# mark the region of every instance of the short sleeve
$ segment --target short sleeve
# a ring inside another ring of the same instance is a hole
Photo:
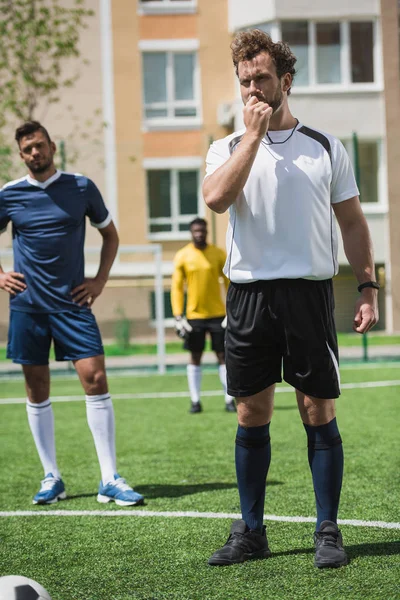
[[[8,223],[9,223],[10,219],[7,213],[5,205],[5,201],[4,194],[2,190],[0,190],[0,234],[6,231]]]
[[[112,220],[112,218],[105,204],[101,194],[96,185],[89,179],[88,180],[86,191],[86,201],[87,203],[86,214],[89,218],[92,226],[96,227],[98,229],[102,229],[109,225]]]
[[[332,169],[331,202],[333,204],[344,201],[359,195],[359,191],[356,182],[352,166],[348,155],[343,145],[339,140],[335,139],[332,145]]]
[[[228,145],[226,144],[226,140],[218,140],[211,145],[207,154],[206,159],[206,177],[212,174],[223,164],[228,160],[230,156],[229,151]]]

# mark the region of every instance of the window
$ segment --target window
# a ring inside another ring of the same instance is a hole
[[[380,142],[376,140],[359,140],[356,142],[353,140],[342,140],[351,160],[360,192],[360,200],[362,204],[371,204],[382,203],[382,199],[379,198],[380,178],[380,164],[381,160],[380,155]]]
[[[197,0],[139,0],[138,5],[139,13],[144,14],[176,13],[174,14],[183,13],[191,13],[196,12]]]
[[[199,168],[186,166],[174,168],[147,168],[148,225],[149,239],[189,239],[189,224],[199,213],[200,181],[200,175]]]
[[[295,80],[296,88],[312,86],[347,87],[376,83],[376,69],[373,63],[377,60],[375,50],[376,23],[371,21],[343,21],[339,22],[329,21],[320,22],[306,21],[282,21],[280,25],[281,29],[281,39],[287,42],[298,59],[296,65],[297,72]]]
[[[146,125],[165,127],[169,125],[199,125],[199,97],[200,97],[197,72],[197,53],[184,51],[179,52],[169,51],[154,51],[150,52],[143,52],[144,107],[144,114]]]
[[[370,82],[374,81],[373,62],[373,25],[369,22],[355,22],[350,24],[351,54],[352,80],[354,82]]]
[[[257,24],[255,27],[263,31],[269,35],[273,38],[274,31],[275,27],[274,28],[275,23],[268,22],[266,23]],[[248,26],[242,30],[249,30]]]
[[[341,83],[341,69],[340,56],[341,48],[340,23],[316,23],[316,34],[317,54],[316,58],[317,66],[317,83]]]
[[[282,39],[286,41],[297,58],[296,69],[297,69],[296,80],[296,84],[301,86],[308,85],[309,81],[309,46],[308,21],[301,21],[295,22],[289,21],[287,22],[282,22]]]

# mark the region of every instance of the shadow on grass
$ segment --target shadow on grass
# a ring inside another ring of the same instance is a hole
[[[204,492],[210,492],[220,490],[233,489],[237,489],[237,484],[233,483],[211,482],[212,483],[180,485],[160,484],[138,485],[137,488],[147,499],[162,498],[174,498],[198,494]],[[268,485],[282,485],[284,482],[276,481],[268,481]]]
[[[350,558],[355,558],[359,556],[374,556],[395,555],[400,554],[400,542],[394,541],[396,542],[388,542],[366,543],[355,545],[345,546],[347,552]]]
[[[387,556],[400,554],[400,542],[379,542],[375,543],[368,543],[349,545],[345,545],[345,549],[350,559],[354,559],[358,557],[367,556]],[[315,551],[313,547],[308,548],[295,549],[279,552],[273,552],[271,557],[286,556],[304,554],[314,554]]]
[[[72,500],[84,498],[92,498],[97,496],[97,492],[95,493],[86,493],[74,495],[67,495],[67,496],[66,500]]]

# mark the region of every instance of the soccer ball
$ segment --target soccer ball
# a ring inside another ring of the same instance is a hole
[[[8,576],[0,577],[0,600],[51,600],[49,593],[38,583],[33,580],[23,576],[10,575]]]

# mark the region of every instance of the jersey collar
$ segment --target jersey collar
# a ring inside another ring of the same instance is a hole
[[[55,181],[63,174],[60,170],[57,170],[55,174],[43,182],[41,182],[33,178],[29,175],[26,176],[26,180],[32,185],[38,187],[42,189],[45,189]]]

